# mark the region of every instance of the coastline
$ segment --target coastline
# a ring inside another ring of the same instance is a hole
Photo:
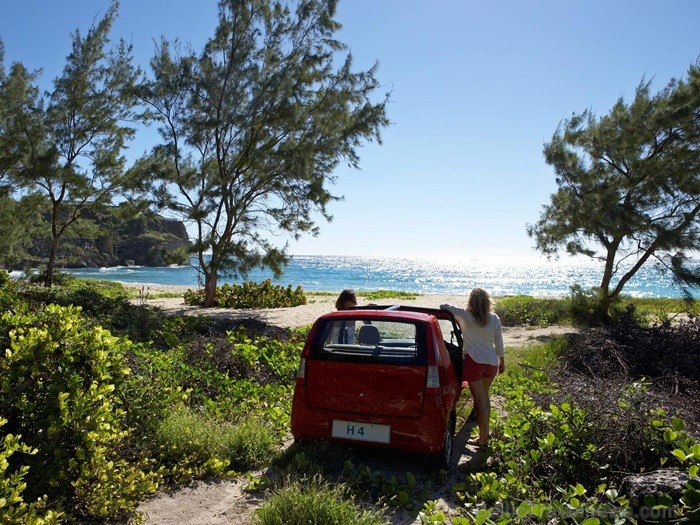
[[[229,316],[233,319],[255,317],[270,324],[288,328],[298,327],[313,323],[318,317],[335,309],[335,301],[340,291],[319,293],[307,292],[308,304],[294,307],[263,309],[204,308],[186,305],[182,297],[149,297],[165,293],[172,294],[176,293],[181,295],[188,290],[195,290],[199,288],[176,285],[161,285],[126,283],[121,282],[124,287],[139,294],[132,302],[157,307],[169,313],[183,315],[192,315]],[[402,304],[438,308],[441,304],[448,303],[462,306],[466,303],[467,295],[427,294],[418,296],[415,300],[398,299],[394,301],[390,298],[376,301],[380,304]],[[368,302],[359,297],[360,305]]]
[[[466,294],[475,284],[484,287],[495,297],[522,295],[545,298],[569,296],[573,283],[587,289],[600,285],[602,269],[597,261],[585,261],[570,259],[553,261],[530,258],[498,259],[486,255],[469,257],[449,258],[439,256],[409,257],[321,256],[293,256],[284,270],[284,277],[276,280],[270,271],[257,268],[251,271],[244,281],[261,282],[269,279],[273,284],[285,287],[302,286],[305,292],[330,292],[352,287],[356,292],[390,289],[427,294]],[[65,271],[80,278],[125,282],[154,287],[151,283],[198,288],[202,284],[202,276],[195,264],[186,266],[148,267],[115,267],[71,269]],[[643,267],[625,286],[626,295],[639,298],[682,298],[679,287],[666,276],[659,274],[651,266]],[[229,281],[222,277],[221,283]]]
[[[133,303],[155,307],[171,315],[202,315],[218,318],[227,318],[232,320],[253,318],[269,324],[286,328],[295,328],[312,324],[320,316],[334,310],[337,293],[325,294],[316,294],[307,291],[308,303],[301,306],[270,309],[248,309],[204,308],[186,305],[182,297],[148,297],[163,293],[176,293],[182,295],[186,290],[198,289],[189,286],[128,283],[120,283],[127,289],[132,290],[141,295],[131,299]],[[560,335],[576,332],[575,327],[555,325],[546,327],[519,326],[515,327],[502,327],[505,347],[516,347],[542,341],[555,335]],[[413,300],[397,299],[395,303],[391,299],[379,300],[379,304],[399,304],[435,308],[446,303],[464,307],[467,299],[467,294],[423,294]],[[360,304],[368,303],[360,297]]]

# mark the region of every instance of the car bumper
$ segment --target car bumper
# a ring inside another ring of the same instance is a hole
[[[318,439],[357,443],[390,448],[411,452],[434,454],[440,452],[443,446],[445,433],[450,411],[439,396],[425,396],[422,413],[419,417],[377,416],[353,412],[311,409],[306,406],[303,392],[297,389],[294,395],[291,422],[291,431],[294,438],[313,440]],[[391,429],[389,443],[381,443],[359,439],[346,439],[332,436],[332,426],[334,420],[380,425],[389,425]]]

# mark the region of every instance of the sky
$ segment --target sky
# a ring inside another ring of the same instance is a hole
[[[492,257],[538,257],[525,227],[536,222],[557,187],[553,169],[545,163],[542,151],[563,120],[588,109],[603,117],[620,97],[630,100],[641,80],[651,80],[654,92],[664,87],[672,78],[684,78],[690,65],[700,59],[700,0],[339,0],[336,20],[343,25],[336,37],[347,45],[357,71],[379,64],[376,76],[382,86],[377,95],[392,92],[387,112],[392,125],[382,130],[382,143],[367,143],[360,150],[360,170],[340,165],[334,173],[337,183],[330,189],[344,200],[330,204],[331,223],[317,216],[321,234],[300,239],[270,238],[279,246],[289,241],[288,253],[300,255],[330,255]],[[75,28],[83,34],[108,8],[109,0],[0,0],[0,38],[4,42],[6,67],[16,60],[31,69],[43,68],[42,85],[46,90],[62,71]],[[113,42],[122,37],[133,44],[135,61],[146,69],[160,35],[201,48],[217,26],[216,0],[121,0],[118,19],[112,31]],[[127,155],[132,161],[153,144],[153,131],[139,132]]]

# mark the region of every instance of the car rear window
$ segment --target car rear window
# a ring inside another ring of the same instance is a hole
[[[379,320],[335,319],[324,324],[319,331],[313,348],[313,358],[354,362],[413,365],[422,365],[426,363],[425,326],[421,323]]]

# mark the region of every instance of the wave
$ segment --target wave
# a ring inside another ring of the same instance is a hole
[[[429,294],[466,294],[476,285],[483,286],[496,296],[513,295],[568,296],[572,285],[577,284],[586,289],[599,285],[602,274],[602,262],[574,258],[556,261],[530,257],[505,258],[483,257],[420,257],[310,256],[293,256],[281,279],[275,279],[270,271],[255,269],[244,279],[231,279],[221,275],[219,284],[270,279],[276,285],[301,287],[308,291],[338,292],[346,288],[353,288],[357,291],[368,291],[386,289]],[[103,279],[145,284],[191,286],[199,286],[201,277],[194,263],[186,266],[90,268],[71,271],[79,277]],[[652,266],[643,268],[625,287],[624,294],[639,297],[681,297],[682,293],[669,276],[659,272]]]
[[[100,267],[98,271],[105,273],[124,271],[147,268],[149,268],[145,266],[132,265],[128,266],[124,266],[104,267]],[[89,268],[84,270],[90,270]]]

